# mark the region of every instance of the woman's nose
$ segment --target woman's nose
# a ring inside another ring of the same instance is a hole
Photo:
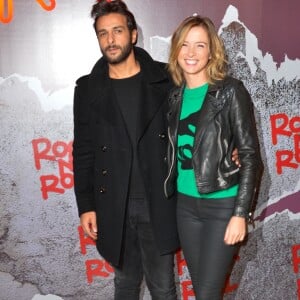
[[[194,46],[192,46],[190,45],[187,50],[189,51],[187,52],[188,56],[192,57],[193,55],[194,57],[195,51],[195,50]]]

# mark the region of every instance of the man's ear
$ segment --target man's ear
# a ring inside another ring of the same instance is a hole
[[[135,28],[132,32],[131,37],[133,46],[134,45],[137,43],[138,36],[138,33],[136,29]]]

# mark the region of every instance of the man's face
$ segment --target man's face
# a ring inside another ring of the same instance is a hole
[[[107,59],[108,63],[113,64],[118,64],[126,60],[130,54],[132,50],[137,37],[137,32],[135,29],[131,34],[128,28],[127,23],[126,17],[118,13],[111,13],[104,16],[99,17],[96,23],[96,31],[98,40],[102,54]]]

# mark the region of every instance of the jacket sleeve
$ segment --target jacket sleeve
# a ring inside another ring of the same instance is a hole
[[[254,198],[255,198],[262,171],[262,163],[261,159],[254,115],[253,110],[253,105],[249,94],[242,82],[238,81],[234,86],[234,90],[230,110],[230,114],[231,124],[235,145],[238,149],[238,153],[241,165],[240,169],[239,188],[234,211],[234,215],[248,218],[250,211],[252,208]]]
[[[90,211],[95,211],[94,190],[93,182],[94,180],[93,172],[94,160],[94,153],[92,145],[91,134],[89,127],[89,109],[87,101],[87,93],[88,77],[86,76],[78,79],[74,92],[73,114],[74,120],[74,129],[73,152],[74,187],[79,216],[84,213]]]

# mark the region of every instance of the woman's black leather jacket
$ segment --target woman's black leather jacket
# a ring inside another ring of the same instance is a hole
[[[262,165],[260,154],[252,103],[250,96],[242,82],[231,77],[228,77],[210,86],[199,114],[199,120],[197,124],[192,155],[192,164],[195,172],[197,188],[200,193],[209,193],[220,190],[226,189],[236,184],[239,184],[239,190],[236,199],[235,207],[233,215],[247,218],[251,208],[252,204],[260,178],[262,169]],[[168,163],[169,170],[168,176],[165,181],[165,193],[168,198],[175,192],[176,188],[177,164],[176,166],[177,137],[184,85],[172,91],[169,98],[170,108],[168,115],[169,126],[168,131],[169,140]],[[232,150],[237,147],[241,166],[239,169],[232,160]]]

